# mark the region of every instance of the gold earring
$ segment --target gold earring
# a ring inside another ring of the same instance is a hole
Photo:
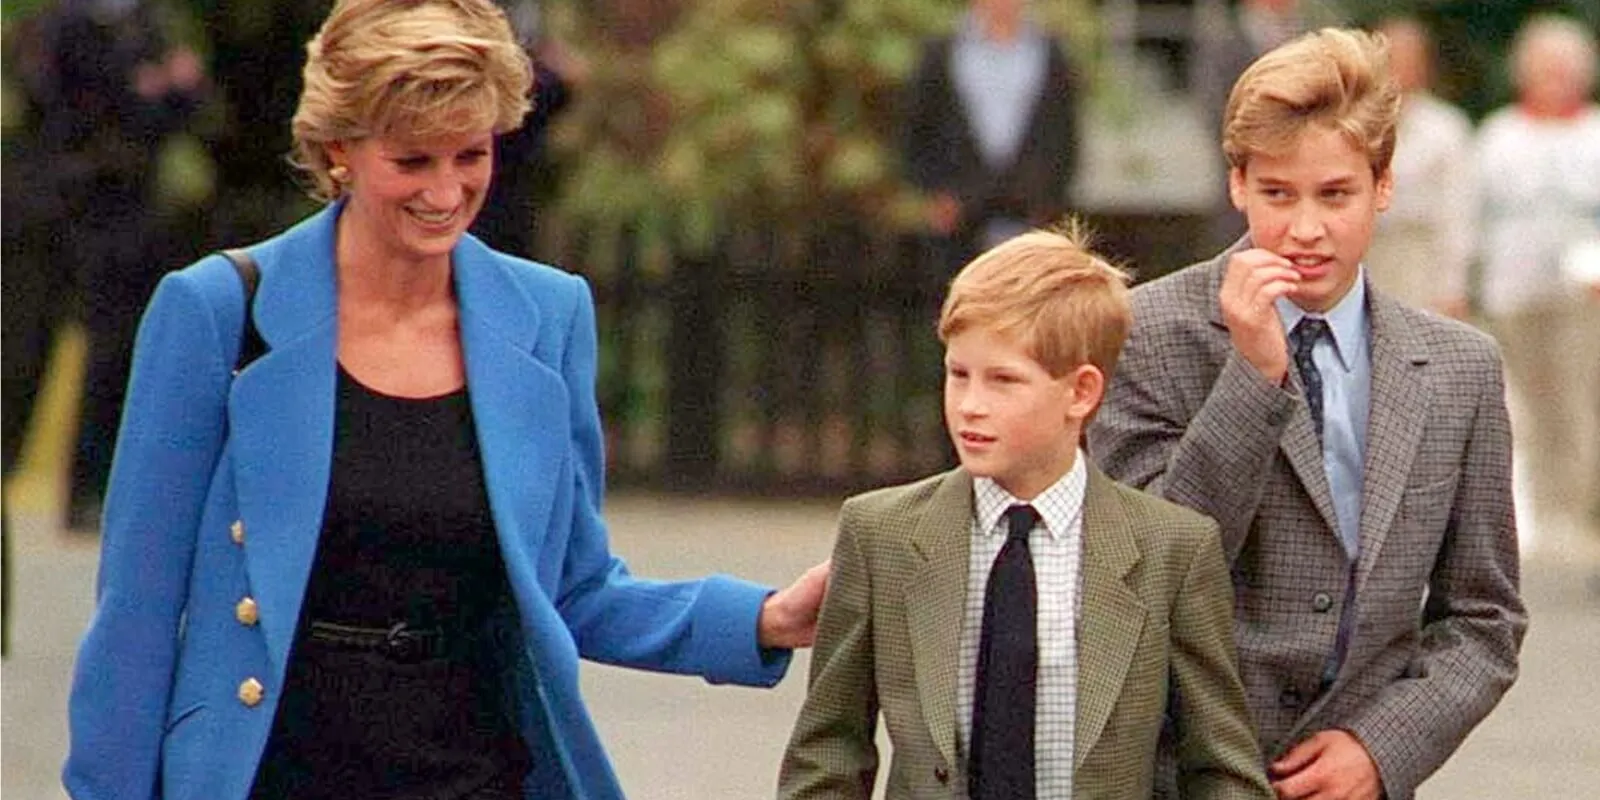
[[[328,175],[334,182],[342,184],[348,182],[350,178],[350,172],[348,167],[342,164],[330,167],[328,171]]]

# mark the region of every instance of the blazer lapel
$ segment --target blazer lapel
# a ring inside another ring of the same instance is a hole
[[[1303,402],[1296,405],[1280,444],[1280,449],[1312,501],[1314,506],[1331,533],[1336,536],[1339,529],[1331,493],[1322,461],[1322,452],[1308,408]],[[1227,266],[1227,260],[1232,254],[1254,247],[1247,234],[1225,250],[1210,264],[1211,278],[1209,297],[1209,315],[1213,326],[1222,332],[1224,355],[1232,350],[1232,345],[1227,339],[1227,326],[1221,311],[1220,291]],[[1291,386],[1303,396],[1303,388],[1296,370],[1291,367],[1288,373]]]
[[[1123,580],[1140,558],[1134,535],[1109,479],[1091,466],[1083,511],[1082,586],[1082,607],[1077,619],[1078,684],[1076,690],[1076,717],[1074,731],[1074,769],[1079,769],[1099,738],[1119,697],[1143,630],[1146,608]]]
[[[510,266],[470,235],[453,251],[455,284],[460,306],[460,325],[469,393],[489,501],[507,570],[520,598],[543,596],[535,570],[561,479],[570,476],[568,459],[571,424],[570,394],[562,376],[534,354],[543,313],[537,301],[512,277]],[[597,482],[603,476],[587,476]]]
[[[1360,551],[1357,576],[1358,596],[1396,514],[1405,489],[1406,480],[1423,437],[1431,395],[1423,368],[1430,358],[1425,345],[1403,317],[1405,312],[1399,304],[1368,286],[1371,326],[1371,389],[1363,470],[1363,490],[1360,526]]]
[[[956,701],[960,633],[963,627],[973,508],[972,478],[959,468],[947,475],[928,502],[910,542],[924,562],[906,591],[905,604],[918,692],[924,700],[924,708],[931,735],[947,763],[958,763],[958,735]]]
[[[1331,491],[1324,465],[1322,445],[1318,439],[1308,406],[1303,402],[1296,404],[1279,447],[1332,535],[1336,536],[1339,529]],[[1290,367],[1289,378],[1296,391],[1303,396],[1304,389],[1296,370]]]
[[[252,313],[268,350],[235,378],[229,396],[230,443],[239,515],[247,530],[244,546],[250,590],[261,608],[260,620],[279,683],[283,675],[323,519],[332,453],[337,337],[334,261],[334,232],[339,206],[333,205],[277,238],[252,249],[262,274]]]

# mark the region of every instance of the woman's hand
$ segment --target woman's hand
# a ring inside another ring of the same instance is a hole
[[[810,646],[814,643],[819,609],[824,597],[831,568],[831,559],[810,568],[791,585],[768,596],[762,606],[758,621],[758,643],[763,648],[793,648]]]

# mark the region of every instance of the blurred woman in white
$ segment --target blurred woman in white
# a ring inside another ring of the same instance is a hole
[[[1506,362],[1519,450],[1525,457],[1535,514],[1561,517],[1581,511],[1598,488],[1595,468],[1600,431],[1595,399],[1600,390],[1600,309],[1562,266],[1574,250],[1600,236],[1600,106],[1593,100],[1596,72],[1596,35],[1582,24],[1561,16],[1536,16],[1520,30],[1511,52],[1517,102],[1488,116],[1480,131],[1478,158],[1485,216],[1481,239],[1483,267],[1479,299],[1488,322],[1501,343]]]
[[[1475,248],[1478,205],[1474,176],[1472,124],[1463,111],[1432,94],[1433,53],[1431,38],[1425,27],[1416,19],[1399,17],[1386,20],[1378,29],[1389,41],[1392,73],[1405,91],[1392,170],[1395,178],[1391,207],[1380,216],[1365,263],[1370,280],[1380,289],[1406,303],[1461,318],[1467,316],[1467,268]]]

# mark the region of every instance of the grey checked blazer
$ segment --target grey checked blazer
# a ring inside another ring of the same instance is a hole
[[[1334,510],[1313,425],[1294,369],[1285,388],[1271,385],[1233,349],[1220,311],[1219,290],[1229,251],[1134,290],[1134,326],[1102,407],[1089,432],[1090,453],[1108,474],[1210,515],[1219,522],[1235,589],[1236,636],[1244,681],[1264,752],[1273,758],[1315,731],[1339,727],[1356,734],[1376,760],[1388,798],[1406,798],[1443,763],[1514,682],[1527,615],[1519,594],[1519,559],[1511,492],[1511,442],[1499,355],[1492,339],[1465,325],[1401,305],[1368,286],[1371,354],[1371,400],[1365,457],[1359,556],[1353,575],[1336,533]],[[1322,686],[1324,665],[1333,648],[1348,585],[1354,585],[1354,625],[1347,656],[1331,686]]]
[[[1151,796],[1153,764],[1164,711],[1176,717],[1178,780],[1188,798],[1271,800],[1237,673],[1231,639],[1228,579],[1214,524],[1196,513],[1115,483],[1091,467],[1084,506],[1082,579],[1084,596],[1077,626],[1079,660],[1072,797],[1116,800]],[[845,502],[828,593],[822,608],[807,697],[785,755],[777,794],[786,800],[870,797],[879,765],[874,739],[880,709],[893,745],[886,797],[949,800],[966,797],[965,759],[959,744],[956,704],[959,639],[964,613],[973,502],[972,476],[959,469],[912,484],[872,492]]]

